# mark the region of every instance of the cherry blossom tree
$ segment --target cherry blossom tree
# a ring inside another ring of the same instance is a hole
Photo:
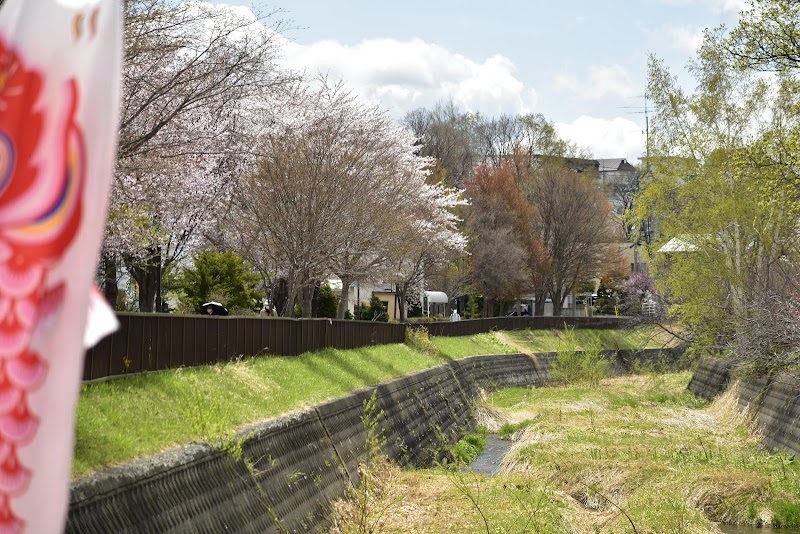
[[[454,208],[466,204],[459,191],[441,184],[427,184],[423,182],[418,184],[411,192],[406,204],[407,211],[396,234],[392,251],[393,264],[385,279],[396,284],[401,322],[407,319],[407,302],[416,298],[424,288],[425,275],[430,271],[466,254],[467,248],[467,238],[459,229],[460,220],[454,213]]]
[[[194,2],[177,4],[168,0],[132,0],[125,2],[125,67],[123,75],[123,101],[117,169],[101,269],[105,274],[106,295],[113,303],[118,264],[122,261],[138,286],[140,311],[160,310],[160,302],[154,302],[164,273],[200,240],[198,230],[211,223],[234,174],[241,171],[242,154],[248,150],[241,133],[245,100],[271,94],[284,88],[294,76],[277,68],[280,23],[268,29],[263,25],[271,16],[259,19],[237,8]]]
[[[234,236],[228,240],[247,246],[247,258],[285,279],[288,286],[288,303],[282,314],[289,314],[299,301],[305,317],[310,314],[313,289],[318,281],[329,274],[337,274],[343,281],[341,300],[345,301],[350,282],[399,272],[398,252],[424,238],[432,242],[438,238],[432,230],[450,229],[453,216],[441,213],[440,206],[451,205],[452,190],[424,183],[430,160],[417,155],[413,136],[376,107],[361,102],[341,84],[331,83],[326,78],[317,78],[312,84],[300,85],[277,106],[265,111],[260,121],[264,127],[258,135],[257,170],[239,181],[231,215],[237,222]],[[339,315],[343,317],[344,309],[340,304]],[[437,218],[431,223],[425,217]]]

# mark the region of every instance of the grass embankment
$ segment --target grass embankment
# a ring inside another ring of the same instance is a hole
[[[712,522],[800,527],[800,465],[787,455],[771,455],[758,447],[758,433],[748,426],[746,418],[736,410],[735,396],[728,394],[709,406],[686,390],[690,372],[675,374],[622,377],[604,380],[599,388],[576,386],[502,390],[489,395],[486,406],[493,415],[494,431],[517,429],[516,440],[504,463],[502,474],[493,478],[446,469],[394,472],[385,490],[386,499],[402,499],[381,517],[386,531],[394,532],[634,532],[668,532],[720,532]]]
[[[232,363],[151,373],[82,386],[77,412],[75,457],[72,476],[81,476],[103,467],[150,455],[173,446],[199,440],[210,441],[252,423],[318,403],[347,393],[362,386],[379,383],[452,360],[474,355],[513,352],[517,350],[503,343],[490,333],[472,336],[428,339],[423,336],[412,337],[407,344],[377,346],[351,350],[326,350],[293,357],[265,356]],[[628,343],[630,339],[638,339],[639,334],[628,331],[615,331],[607,333],[586,330],[576,332],[578,339],[603,339],[611,343]],[[540,331],[530,335],[537,340],[537,350],[553,350],[562,332]]]

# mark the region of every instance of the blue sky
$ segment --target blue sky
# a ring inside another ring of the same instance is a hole
[[[597,158],[625,157],[635,161],[644,151],[644,105],[647,55],[653,52],[689,85],[683,69],[701,42],[704,27],[735,26],[739,11],[746,7],[743,0],[529,1],[459,1],[301,0],[245,1],[227,0],[213,2],[247,6],[265,13],[279,8],[294,28],[286,31],[285,60],[289,66],[340,78],[363,97],[376,102],[397,118],[414,108],[452,99],[462,109],[487,114],[535,112],[555,122],[561,135],[591,150]]]

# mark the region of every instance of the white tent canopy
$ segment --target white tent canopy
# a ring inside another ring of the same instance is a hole
[[[448,297],[445,292],[437,291],[424,291],[423,306],[423,313],[430,316],[432,304],[434,309],[434,314],[444,314],[446,310],[446,307],[449,301]]]
[[[428,300],[429,303],[442,303],[446,304],[449,300],[447,295],[443,292],[439,291],[425,291],[425,296]]]

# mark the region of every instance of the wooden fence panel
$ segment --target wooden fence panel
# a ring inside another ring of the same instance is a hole
[[[119,313],[120,329],[104,339],[86,353],[84,368],[84,380],[94,380],[112,376],[216,363],[233,359],[264,354],[291,356],[328,347],[350,349],[377,344],[403,343],[407,324],[319,319],[298,320],[285,318],[215,317],[194,315],[148,314]],[[505,330],[559,328],[565,323],[578,327],[615,328],[622,322],[615,318],[548,317],[501,317],[423,324],[433,336],[463,336],[499,329]]]
[[[127,367],[127,371],[133,373],[142,372],[151,370],[149,361],[150,355],[149,340],[145,339],[145,333],[144,329],[145,321],[144,317],[128,316],[125,325],[121,330],[126,345],[124,350],[125,356],[130,363]],[[119,360],[116,358],[111,358],[108,368],[109,368],[108,374],[113,375],[120,374],[120,370],[113,363]]]
[[[173,333],[173,325],[177,318],[170,316],[166,316],[161,320],[155,321],[152,335],[154,350],[155,370],[165,370],[170,369],[170,354],[171,340]]]

